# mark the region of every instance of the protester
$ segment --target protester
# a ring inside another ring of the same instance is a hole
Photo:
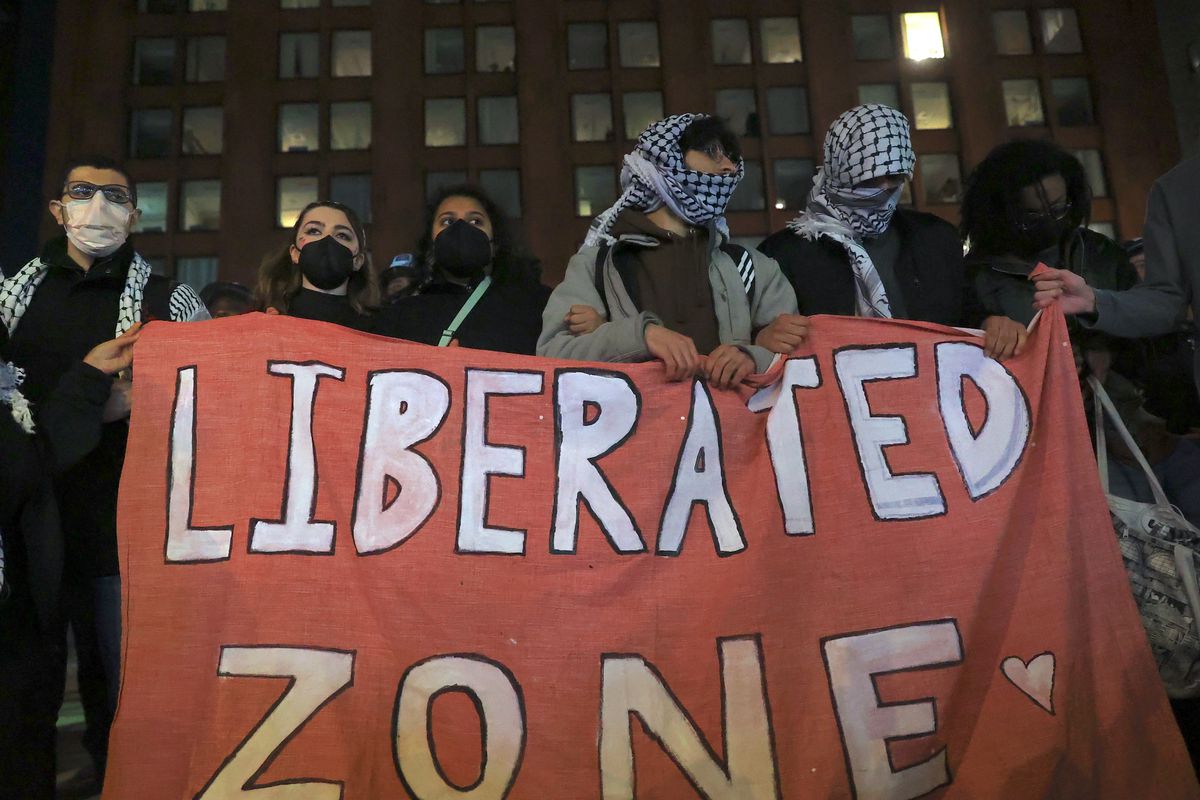
[[[417,294],[421,287],[428,279],[429,275],[423,264],[416,259],[412,253],[403,253],[398,255],[392,260],[391,265],[381,274],[381,283],[387,302],[393,302],[399,299]]]
[[[254,298],[251,290],[239,283],[219,281],[208,284],[201,290],[200,297],[208,310],[210,315],[213,319],[249,313],[254,310]]]
[[[1158,180],[1151,190],[1144,230],[1146,280],[1133,288],[1106,286],[1087,275],[1068,270],[1055,270],[1036,281],[1033,302],[1040,309],[1058,301],[1065,313],[1076,315],[1083,327],[1122,337],[1145,337],[1171,333],[1188,318],[1188,305],[1192,308],[1189,326],[1194,334],[1196,321],[1200,316],[1200,157],[1195,157],[1179,165]],[[1200,348],[1194,348],[1193,363],[1196,386],[1200,391]]]
[[[968,181],[962,208],[962,233],[970,248],[967,257],[968,270],[986,310],[1026,323],[1034,318],[1034,284],[1028,278],[1039,263],[1083,275],[1088,281],[1113,289],[1130,288],[1136,281],[1136,273],[1121,248],[1108,238],[1085,227],[1091,210],[1091,194],[1081,162],[1054,143],[1043,140],[1018,140],[998,146],[980,163]]]
[[[908,119],[899,111],[883,105],[860,105],[842,114],[829,129],[824,144],[824,161],[816,175],[805,210],[783,229],[767,238],[758,249],[777,260],[796,293],[800,316],[782,318],[759,334],[757,342],[777,352],[791,352],[808,330],[806,316],[817,314],[910,319],[950,325],[985,328],[985,346],[990,356],[1005,357],[1016,354],[1026,338],[1025,327],[1002,316],[986,316],[965,279],[961,245],[953,226],[934,215],[898,207],[903,186],[911,177],[915,161]]]
[[[512,227],[493,200],[479,189],[468,185],[442,189],[427,207],[424,232],[415,258],[432,276],[419,295],[399,299],[379,314],[375,328],[376,333],[431,345],[454,345],[485,350],[533,355],[541,325],[541,313],[551,290],[540,283],[537,262],[521,250]]]
[[[775,354],[752,343],[754,333],[783,314],[795,314],[795,297],[775,262],[761,253],[731,244],[723,212],[745,171],[737,138],[724,122],[711,116],[684,114],[653,123],[641,134],[634,152],[625,157],[621,178],[623,193],[614,205],[594,220],[582,248],[569,262],[563,282],[555,289],[544,313],[537,354],[551,357],[614,362],[662,360],[669,380],[683,380],[702,373],[714,387],[729,388],[768,368]]]
[[[332,201],[317,201],[303,208],[293,227],[290,243],[276,254],[268,256],[260,266],[256,295],[259,306],[267,312],[333,323],[360,330],[367,330],[380,301],[378,278],[370,265],[365,230],[357,213],[349,207]]]
[[[90,156],[71,161],[63,172],[59,195],[49,202],[49,211],[64,232],[46,244],[41,254],[0,285],[0,318],[10,335],[9,359],[26,374],[22,393],[37,407],[61,380],[94,346],[124,333],[144,319],[183,321],[208,318],[208,313],[192,288],[152,274],[150,264],[136,252],[128,237],[139,216],[135,183],[122,167],[105,156]],[[65,538],[65,565],[62,594],[65,615],[73,631],[79,659],[79,684],[88,725],[83,741],[102,778],[106,755],[108,730],[116,700],[120,638],[120,600],[116,532],[116,500],[128,429],[132,383],[126,379],[114,381],[106,407],[100,443],[56,481],[56,491]],[[52,710],[62,702],[60,685]],[[57,655],[65,659],[65,647]]]
[[[96,346],[66,374],[35,409],[22,394],[23,372],[8,362],[8,335],[6,326],[0,326],[0,476],[0,794],[0,798],[54,799],[56,778],[55,759],[56,722],[65,674],[61,635],[62,621],[58,604],[63,572],[63,536],[51,477],[78,462],[101,441],[103,411],[111,392],[112,376],[130,366],[139,323],[123,336]]]

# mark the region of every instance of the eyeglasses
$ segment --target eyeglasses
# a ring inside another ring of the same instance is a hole
[[[707,145],[696,149],[714,161],[718,162],[723,158],[728,158],[732,163],[736,164],[738,160],[735,154],[728,153],[719,142],[715,141]]]
[[[1050,220],[1056,222],[1066,219],[1071,213],[1073,206],[1070,200],[1065,200],[1057,204],[1044,206],[1041,210],[1022,209],[1017,221],[1019,226],[1023,228],[1033,227],[1045,220]]]
[[[78,181],[67,184],[63,193],[75,200],[90,200],[98,190],[102,192],[106,199],[114,203],[123,204],[132,203],[133,199],[130,190],[125,186],[114,184],[100,186],[87,182]]]

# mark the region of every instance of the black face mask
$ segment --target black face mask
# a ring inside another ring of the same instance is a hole
[[[331,236],[326,236],[308,244],[300,250],[299,265],[304,276],[313,286],[326,291],[335,289],[347,281],[354,271],[354,256],[350,249]]]
[[[1034,220],[1026,220],[1018,227],[1016,241],[1020,255],[1032,256],[1047,250],[1057,244],[1069,228],[1069,222],[1064,219],[1056,219],[1048,214]]]
[[[451,275],[460,278],[474,278],[479,276],[492,260],[491,242],[486,233],[467,221],[459,219],[453,222],[434,239],[433,251],[435,264]]]

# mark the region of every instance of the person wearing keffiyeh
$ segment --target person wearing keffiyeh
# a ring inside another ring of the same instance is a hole
[[[619,200],[595,219],[579,252],[570,261],[564,279],[547,302],[537,349],[539,356],[618,362],[662,360],[669,380],[683,380],[699,373],[717,388],[731,388],[752,373],[765,371],[775,355],[753,344],[753,334],[781,315],[795,313],[795,297],[773,260],[730,242],[724,211],[744,172],[738,140],[722,119],[685,113],[653,123],[640,135],[636,149],[624,159]]]
[[[898,110],[882,105],[861,105],[844,112],[831,126],[825,139],[822,165],[817,171],[805,209],[782,230],[763,240],[758,249],[777,260],[796,293],[801,316],[782,318],[759,334],[756,342],[778,352],[791,352],[806,335],[808,315],[831,314],[890,319],[896,317],[985,330],[985,347],[990,355],[1005,357],[1015,354],[1026,337],[1024,327],[1003,317],[988,318],[965,277],[961,245],[954,227],[937,216],[899,207],[904,184],[912,178],[916,161],[907,118]]]
[[[7,329],[0,324],[0,798],[52,799],[55,795],[55,729],[65,675],[65,661],[60,604],[64,559],[63,533],[52,477],[76,463],[100,442],[104,407],[111,391],[112,375],[130,366],[140,324],[134,324],[125,336],[96,345],[81,361],[76,361],[41,402],[31,403],[24,395],[24,372],[10,362]]]

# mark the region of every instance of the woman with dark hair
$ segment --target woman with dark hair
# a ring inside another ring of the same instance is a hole
[[[291,241],[287,247],[265,259],[260,267],[256,295],[257,304],[266,312],[329,322],[360,330],[367,330],[380,301],[378,277],[370,265],[365,232],[360,218],[350,207],[331,201],[318,201],[305,206],[293,227]]]
[[[1089,284],[1107,289],[1125,289],[1137,283],[1136,273],[1118,244],[1087,228],[1092,198],[1085,173],[1080,161],[1052,142],[1041,140],[1018,140],[998,146],[980,163],[968,181],[961,214],[961,234],[970,247],[966,261],[970,278],[986,310],[1027,324],[1034,317],[1034,283],[1028,278],[1038,263],[1082,274]]]
[[[375,333],[437,346],[459,346],[519,354],[534,354],[541,327],[541,315],[551,290],[540,283],[538,263],[522,251],[508,221],[490,197],[472,185],[444,188],[427,207],[424,232],[415,258],[427,266],[430,280],[416,296],[398,299],[375,318]]]

